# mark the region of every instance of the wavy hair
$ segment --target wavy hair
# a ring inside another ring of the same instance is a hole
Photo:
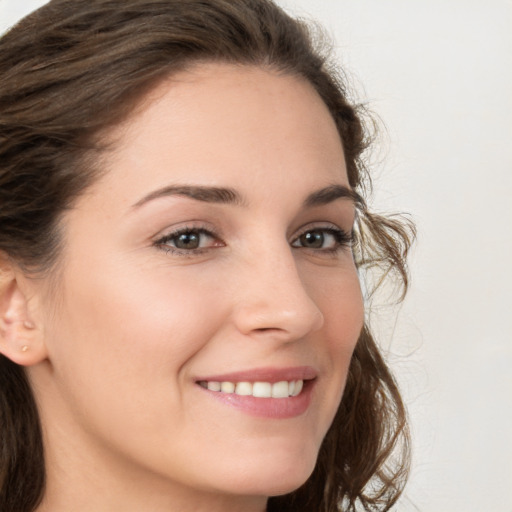
[[[349,183],[359,197],[354,255],[360,271],[376,268],[407,286],[406,256],[414,234],[411,226],[398,218],[371,214],[364,199],[370,181],[363,155],[371,140],[364,109],[350,101],[343,75],[327,59],[319,32],[288,15],[269,0],[59,0],[53,0],[8,31],[0,40],[0,260],[9,259],[30,273],[50,273],[58,263],[61,240],[58,227],[60,217],[101,173],[100,157],[104,149],[100,135],[129,116],[143,96],[165,78],[200,62],[215,61],[267,67],[308,80],[322,98],[336,123],[344,147]],[[268,512],[389,510],[401,493],[408,472],[409,446],[405,409],[398,389],[367,326],[363,327],[350,366],[345,392],[333,423],[322,444],[315,471],[302,487],[288,495],[269,498]],[[0,355],[0,510],[33,511],[41,501],[45,486],[43,443],[36,405],[22,368]]]

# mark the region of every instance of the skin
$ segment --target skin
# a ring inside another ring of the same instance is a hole
[[[115,147],[100,163],[107,171],[62,218],[64,245],[56,276],[36,280],[18,279],[20,300],[32,323],[32,347],[17,358],[27,369],[41,412],[46,448],[48,488],[39,512],[84,511],[264,511],[268,496],[289,492],[302,484],[313,470],[321,442],[330,425],[342,395],[350,359],[363,323],[363,307],[357,274],[349,244],[338,246],[328,229],[352,230],[354,203],[344,197],[311,207],[303,202],[314,191],[336,184],[349,187],[339,135],[325,105],[307,82],[269,69],[205,63],[160,84],[131,118],[110,134]],[[309,408],[297,417],[281,419],[254,416],[211,397],[197,382],[198,377],[261,368],[306,366],[317,372]],[[174,194],[153,194],[162,188],[180,185],[230,187],[241,197],[236,203],[209,202]],[[183,228],[213,230],[213,236],[200,235],[200,248],[175,252],[169,234]],[[314,230],[325,238],[322,247],[303,246],[301,234]]]

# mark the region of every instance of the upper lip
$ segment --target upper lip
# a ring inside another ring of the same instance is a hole
[[[273,368],[270,367],[264,368],[257,368],[246,370],[206,376],[195,379],[198,382],[204,381],[217,382],[268,382],[273,383],[283,381],[306,380],[310,380],[317,377],[317,372],[312,366],[297,366],[293,367]]]

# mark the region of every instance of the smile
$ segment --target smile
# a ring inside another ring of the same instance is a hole
[[[202,375],[195,380],[196,386],[212,399],[249,415],[274,420],[288,419],[300,416],[309,408],[313,395],[313,391],[317,384],[318,371],[310,366],[293,366],[295,367],[265,368],[256,368],[233,372],[213,375]]]
[[[217,381],[200,381],[199,385],[208,390],[228,394],[234,394],[242,396],[252,396],[258,398],[286,398],[298,396],[302,392],[304,380],[292,380],[290,381],[283,381],[271,383],[269,382],[235,382],[225,381],[221,382]]]

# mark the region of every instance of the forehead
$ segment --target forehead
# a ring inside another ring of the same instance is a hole
[[[303,78],[264,68],[215,63],[200,65],[166,79],[145,97],[131,117],[110,133],[114,144],[105,161],[106,179],[121,188],[129,175],[136,175],[141,182],[145,178],[150,186],[165,186],[170,180],[175,184],[188,183],[198,177],[202,183],[207,185],[251,188],[251,184],[260,179],[270,179],[291,187],[290,178],[295,175],[309,176],[312,187],[329,185],[334,182],[348,184],[341,141],[334,122],[325,104],[311,85]]]

